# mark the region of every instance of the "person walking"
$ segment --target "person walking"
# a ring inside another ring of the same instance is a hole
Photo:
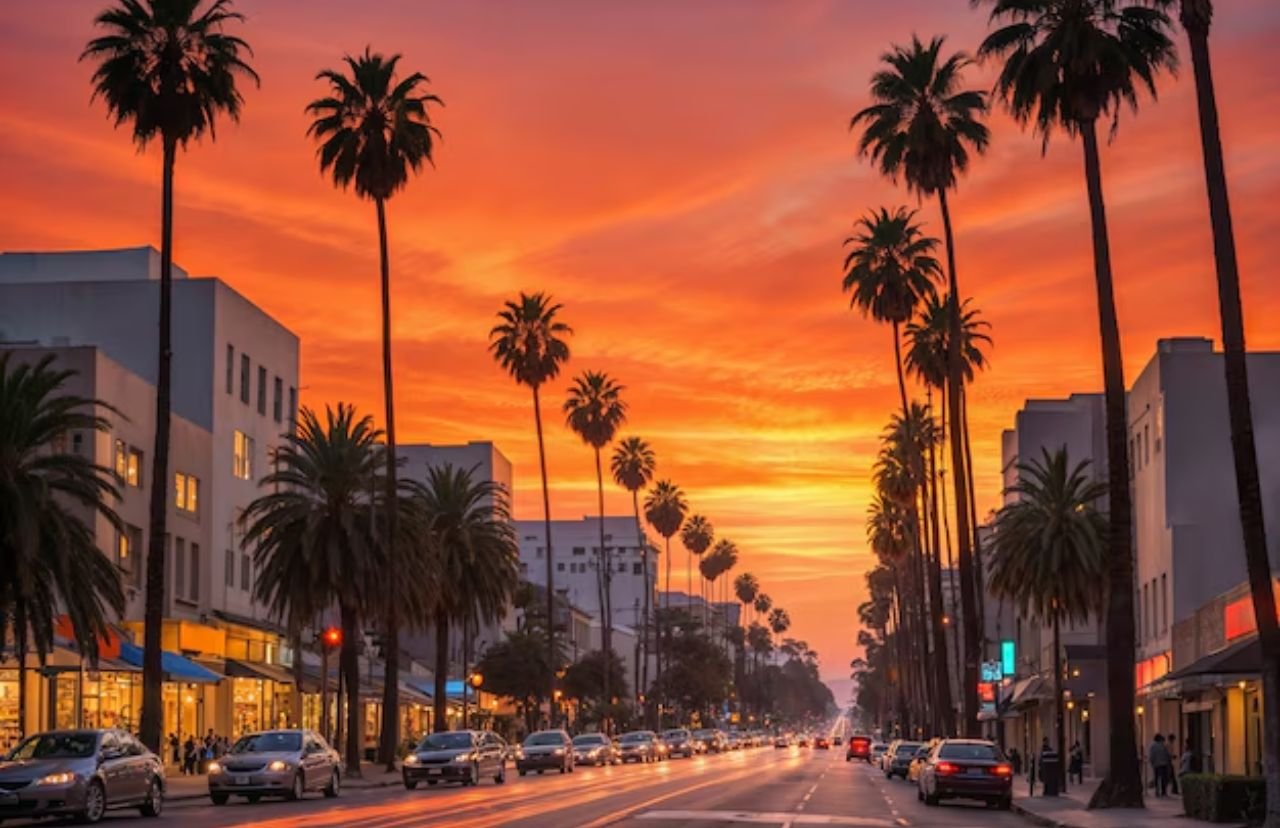
[[[176,768],[180,767],[181,762],[180,743],[177,735],[171,732],[167,740],[170,753],[170,763]]]
[[[1021,775],[1023,768],[1022,756],[1015,746],[1009,750],[1008,757],[1014,776]]]
[[[183,746],[184,751],[183,756],[182,773],[185,775],[195,775],[198,761],[198,752],[196,743],[194,737],[189,735]]]
[[[1153,771],[1156,798],[1163,798],[1167,795],[1169,775],[1171,771],[1172,764],[1171,757],[1162,734],[1157,733],[1148,749],[1148,761]]]
[[[1076,784],[1083,785],[1083,772],[1084,756],[1082,748],[1079,741],[1075,741],[1070,748],[1068,772],[1069,779],[1074,780]]]
[[[1171,733],[1166,737],[1166,748],[1170,757],[1170,770],[1168,778],[1170,792],[1175,796],[1180,796],[1179,784],[1180,762],[1180,755],[1176,747],[1177,738],[1175,734]],[[1179,767],[1174,767],[1176,763]]]
[[[1193,741],[1190,737],[1184,741],[1182,753],[1179,758],[1178,772],[1180,776],[1198,772],[1196,765],[1196,759],[1193,747]]]

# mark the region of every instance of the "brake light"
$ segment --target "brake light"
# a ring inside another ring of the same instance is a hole
[[[959,772],[959,767],[949,762],[941,761],[935,767],[935,772],[939,775],[943,775],[943,776],[955,774]]]
[[[1012,776],[1013,772],[1012,766],[1008,764],[999,764],[994,766],[991,771],[994,775],[1002,777],[1008,777]]]

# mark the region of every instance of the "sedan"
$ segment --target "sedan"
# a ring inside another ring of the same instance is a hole
[[[990,741],[961,739],[946,739],[937,744],[921,764],[918,782],[918,798],[932,806],[947,798],[979,799],[1007,811],[1012,805],[1012,768],[996,745]]]
[[[333,798],[339,795],[341,762],[338,755],[319,734],[304,729],[289,729],[255,733],[241,737],[226,756],[208,765],[208,782],[210,799],[216,805],[224,805],[232,794],[246,797],[252,803],[264,796],[277,796],[292,800],[301,799],[307,791],[320,790],[326,797]]]
[[[573,739],[572,744],[575,764],[601,766],[618,763],[619,759],[617,748],[607,735],[596,733],[579,735]]]
[[[507,744],[493,732],[465,730],[430,734],[425,736],[410,754],[406,756],[402,764],[402,778],[405,789],[414,790],[421,780],[431,786],[443,781],[455,781],[464,786],[476,786],[482,778],[492,778],[495,784],[504,784]]]
[[[687,729],[679,728],[664,731],[661,735],[661,739],[666,746],[670,757],[681,756],[689,758],[696,754],[697,750],[693,736]]]
[[[22,741],[0,764],[0,820],[22,817],[71,816],[81,822],[94,823],[100,821],[108,809],[137,807],[144,816],[155,817],[161,814],[165,782],[161,760],[129,733],[113,729],[59,731],[37,734]]]
[[[817,736],[814,741],[814,745],[816,749],[829,750],[831,746],[830,741],[826,736]]]
[[[884,773],[886,778],[901,776],[904,780],[909,778],[910,767],[916,756],[924,747],[922,743],[903,740],[897,740],[890,745],[884,757]]]
[[[727,749],[727,741],[723,732],[716,729],[700,729],[693,732],[692,736],[702,747],[704,753],[720,753]]]
[[[516,752],[516,765],[519,775],[524,776],[529,770],[535,770],[540,774],[547,770],[557,770],[561,773],[572,773],[575,765],[572,742],[567,732],[563,730],[542,730],[529,735]]]
[[[662,756],[659,750],[659,739],[653,731],[635,731],[621,735],[618,741],[618,745],[621,761],[625,763],[633,761],[646,763],[660,761]]]
[[[846,761],[852,761],[856,760],[870,762],[871,760],[871,738],[868,736],[860,736],[856,735],[849,738],[846,753]]]

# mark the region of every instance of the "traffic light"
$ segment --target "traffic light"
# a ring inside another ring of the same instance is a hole
[[[322,634],[322,639],[323,643],[326,648],[334,649],[340,646],[343,640],[342,631],[336,627],[329,627],[324,630]]]

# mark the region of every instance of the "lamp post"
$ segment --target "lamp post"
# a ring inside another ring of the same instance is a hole
[[[331,732],[329,719],[328,694],[329,656],[331,651],[341,646],[342,640],[342,631],[336,627],[327,627],[319,636],[321,647],[321,656],[322,660],[320,681],[321,689],[321,735],[329,742]]]

